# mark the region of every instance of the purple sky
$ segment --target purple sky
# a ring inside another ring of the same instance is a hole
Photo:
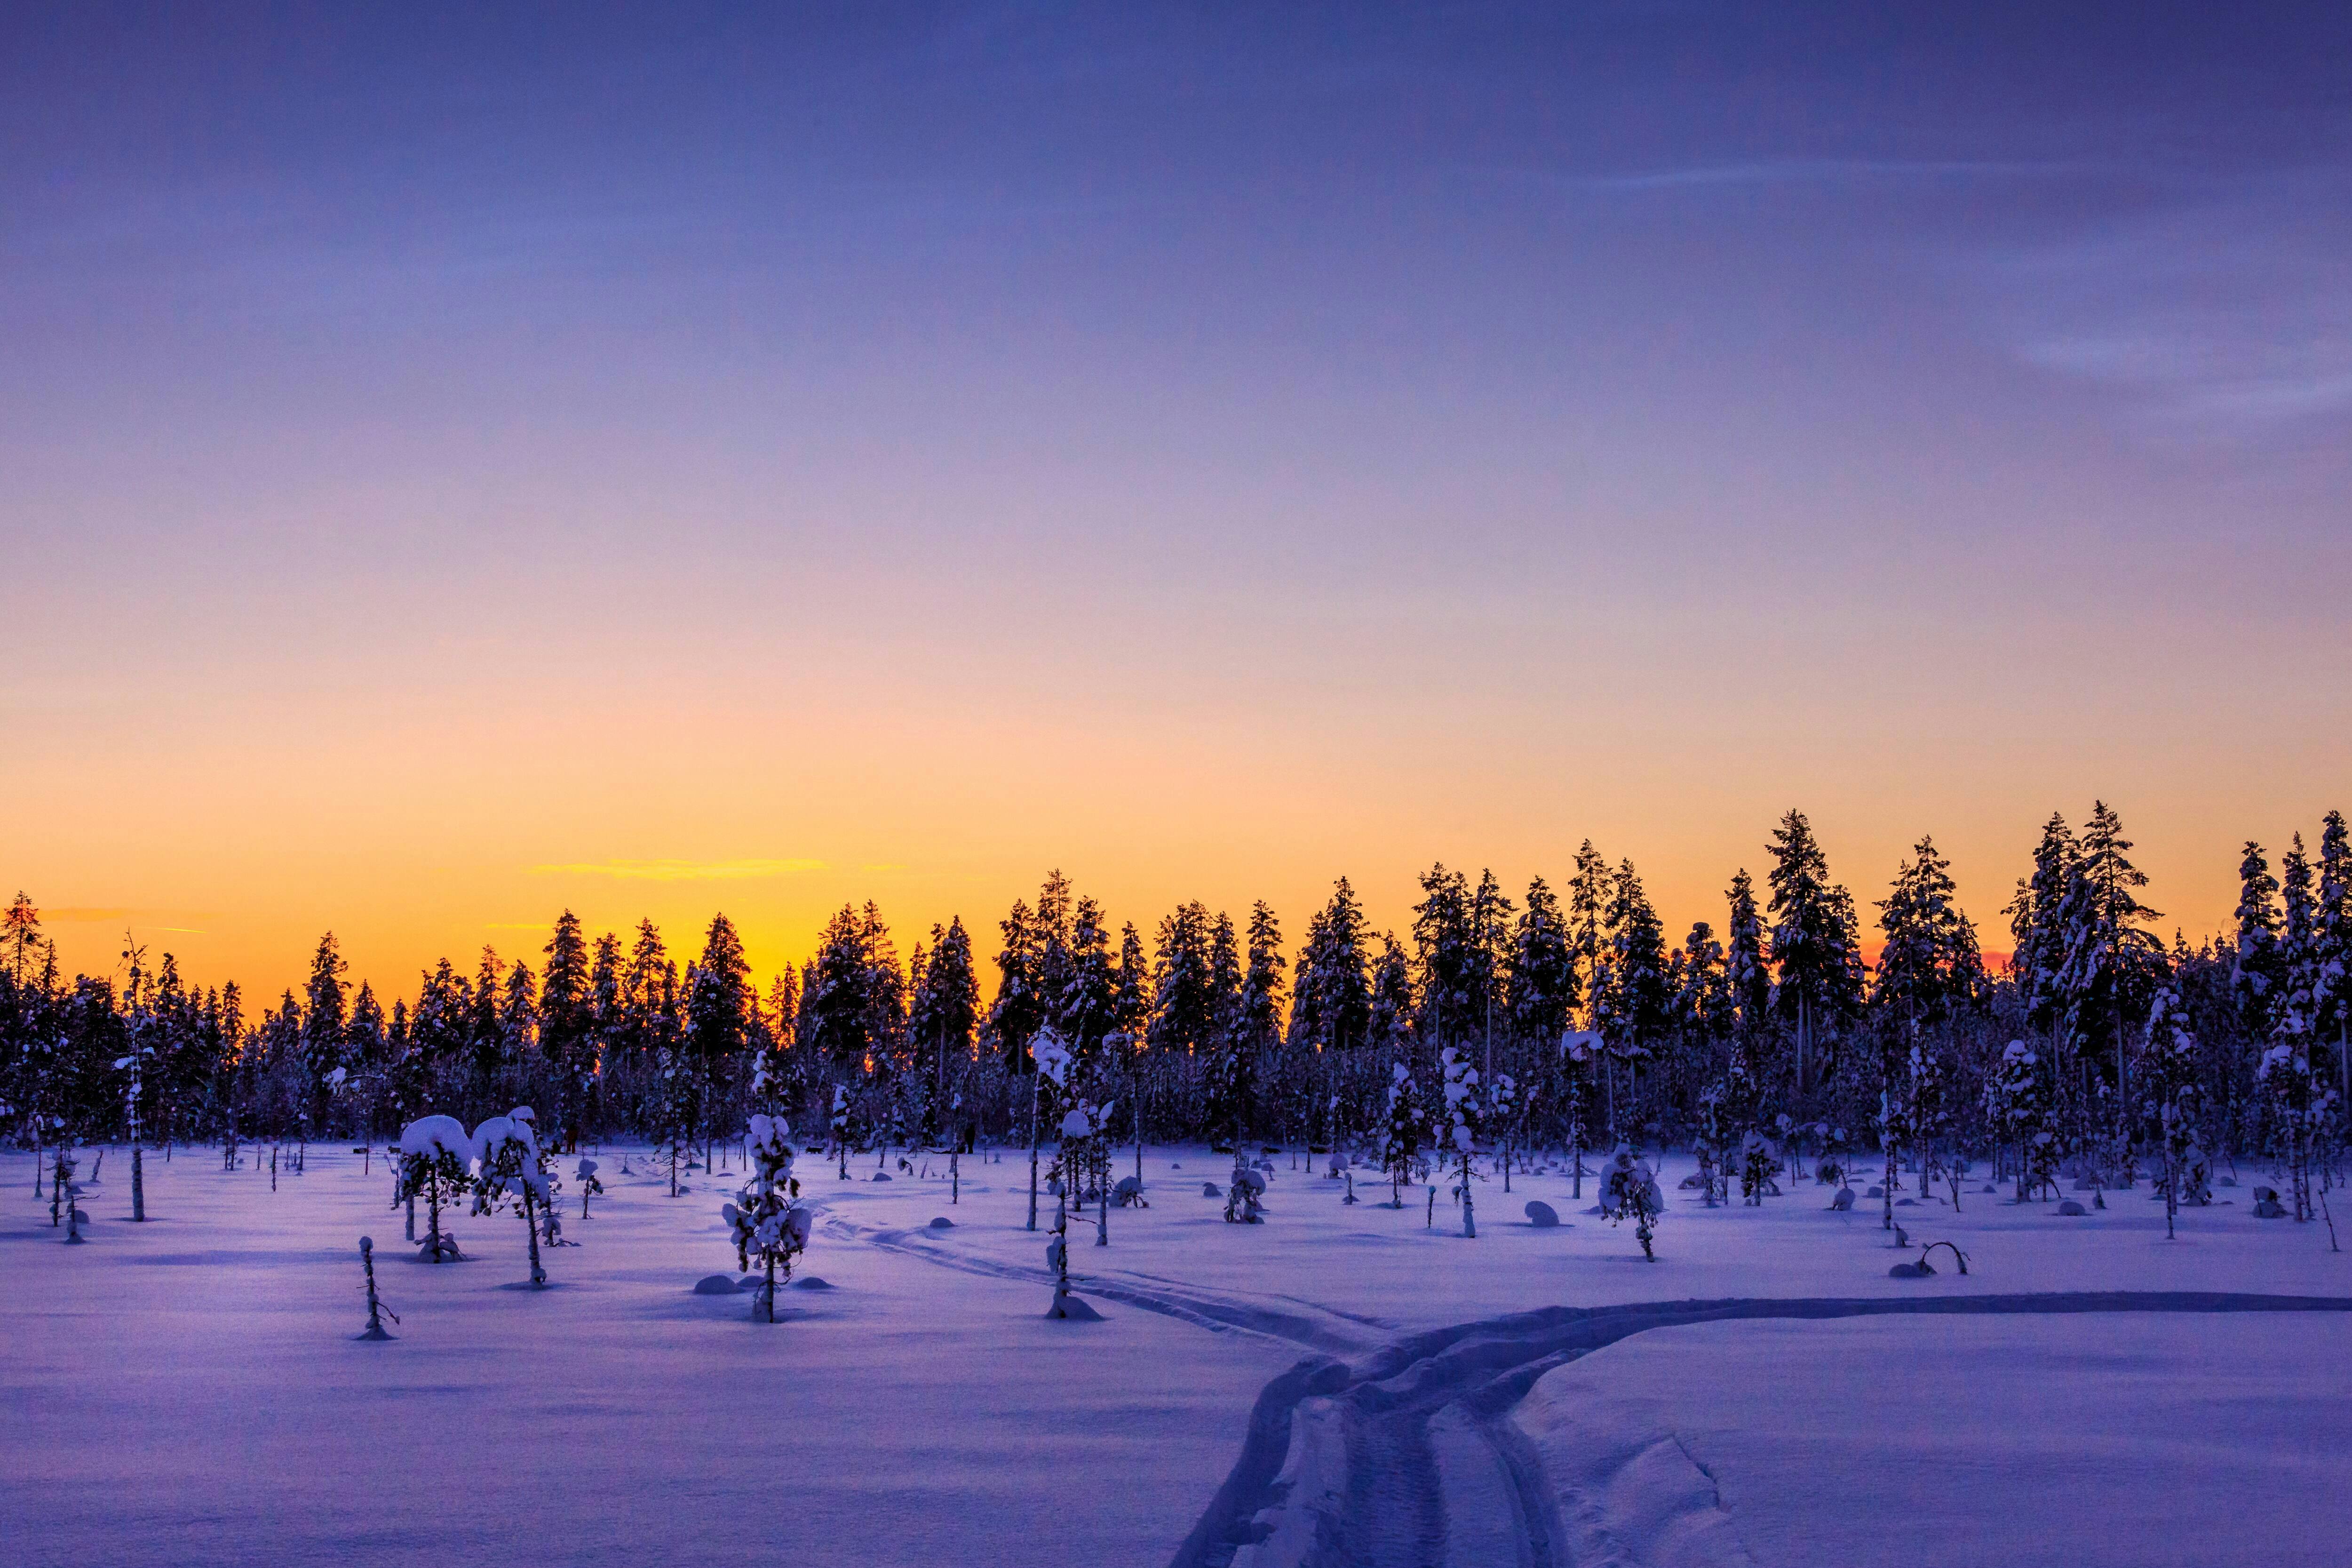
[[[799,857],[820,822],[864,822],[816,858],[911,869],[906,919],[982,914],[1066,859],[1148,906],[1190,896],[1196,864],[1226,903],[1448,860],[1550,872],[1585,833],[1652,868],[1671,923],[1704,914],[1789,803],[1807,805],[1855,885],[1875,889],[1920,830],[1954,848],[1971,910],[1990,923],[2044,815],[2117,798],[2193,931],[2226,912],[2238,839],[2276,841],[2345,802],[2352,410],[2352,13],[2340,6],[882,7],[192,10],[16,7],[0,25],[0,603],[16,655],[1,700],[26,816],[0,872],[60,903],[223,906],[276,944],[386,894],[373,879],[432,840],[459,867],[677,856]],[[401,923],[463,952],[477,924],[546,914],[482,869]],[[525,849],[509,841],[560,792],[595,806]],[[697,778],[744,814],[688,845]],[[1051,797],[1074,770],[1096,794],[1075,825]],[[387,755],[415,761],[395,798],[376,796]]]

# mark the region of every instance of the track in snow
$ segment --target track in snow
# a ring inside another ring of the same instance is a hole
[[[1267,1384],[1249,1415],[1240,1457],[1172,1560],[1171,1568],[1460,1568],[1510,1563],[1520,1568],[1570,1568],[1561,1519],[1531,1443],[1511,1419],[1512,1411],[1548,1371],[1647,1330],[1731,1320],[1824,1320],[1880,1315],[2352,1311],[2352,1299],[2216,1292],[2067,1292],[1966,1296],[1659,1301],[1587,1309],[1556,1307],[1435,1330],[1378,1346],[1378,1322],[1281,1296],[1282,1307],[1226,1299],[1158,1276],[1127,1274],[1087,1278],[1083,1293],[1169,1316],[1214,1332],[1241,1333],[1318,1352]],[[828,1217],[835,1234],[961,1271],[1050,1285],[1047,1272],[959,1253],[930,1244],[925,1231],[867,1226]]]
[[[1268,1384],[1252,1412],[1241,1458],[1173,1561],[1173,1568],[1411,1568],[1515,1563],[1522,1568],[1567,1568],[1560,1519],[1527,1438],[1509,1419],[1510,1411],[1547,1371],[1645,1330],[1728,1320],[1826,1319],[1898,1314],[2030,1314],[2108,1312],[2352,1311],[2352,1300],[2200,1292],[2069,1292],[1995,1296],[1657,1302],[1593,1309],[1553,1308],[1414,1335],[1353,1366],[1323,1357],[1305,1362]]]

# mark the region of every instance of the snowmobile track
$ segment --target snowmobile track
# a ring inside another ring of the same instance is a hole
[[[1729,1320],[1834,1319],[1864,1316],[2123,1312],[2352,1311],[2352,1299],[2169,1291],[2053,1293],[1897,1298],[1685,1300],[1584,1309],[1556,1307],[1411,1336],[1352,1366],[1318,1356],[1269,1382],[1253,1408],[1240,1457],[1208,1509],[1172,1558],[1172,1568],[1370,1568],[1389,1564],[1444,1568],[1453,1534],[1431,1422],[1456,1409],[1488,1448],[1510,1519],[1478,1522],[1507,1527],[1521,1568],[1567,1568],[1559,1518],[1529,1442],[1510,1419],[1511,1411],[1545,1372],[1651,1329]]]

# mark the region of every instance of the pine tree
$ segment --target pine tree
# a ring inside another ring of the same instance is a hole
[[[595,974],[579,919],[568,908],[560,914],[543,952],[544,963],[540,981],[539,1049],[556,1098],[551,1129],[562,1149],[576,1150],[584,1111],[580,1089],[593,1060],[595,1026]]]
[[[2156,1125],[2164,1165],[2160,1184],[2166,1203],[2168,1239],[2175,1238],[2177,1213],[2184,1201],[2201,1205],[2210,1201],[2199,1130],[2202,1110],[2200,1052],[2177,977],[2158,993],[2148,1012],[2140,1087],[2148,1113]]]
[[[753,1311],[771,1324],[775,1323],[776,1293],[781,1284],[788,1283],[793,1260],[811,1240],[814,1214],[800,1199],[798,1180],[793,1176],[789,1121],[782,1118],[756,1112],[751,1116],[747,1147],[752,1168],[735,1202],[722,1205],[722,1217],[729,1223],[740,1269],[750,1271],[756,1257],[763,1279],[754,1299]]]
[[[1349,879],[1339,878],[1329,903],[1314,916],[1298,955],[1288,1037],[1294,1047],[1315,1050],[1360,1047],[1370,1037],[1370,994],[1367,973],[1369,929]]]
[[[2258,1039],[2266,1037],[2270,1028],[2272,994],[2280,982],[2278,950],[2280,921],[2277,908],[2278,882],[2271,874],[2267,858],[2259,843],[2246,841],[2240,872],[2242,891],[2236,912],[2236,950],[2231,979],[2240,1005],[2242,1020],[2248,1034]]]
[[[1530,881],[1524,909],[1513,934],[1507,980],[1508,1030],[1518,1041],[1552,1044],[1565,1029],[1580,998],[1579,977],[1566,917],[1544,879],[1538,876]]]
[[[2334,1040],[2339,1100],[2352,1105],[2352,841],[2342,812],[2329,811],[2324,820],[2317,869],[2318,889],[2314,914],[2313,955],[2314,975],[2314,1032],[2318,1038]]]
[[[508,1114],[486,1119],[473,1132],[475,1213],[487,1215],[503,1204],[509,1205],[526,1222],[531,1288],[542,1288],[548,1283],[539,1247],[540,1215],[552,1209],[553,1193],[536,1137],[533,1114],[528,1107],[518,1107]]]
[[[1729,912],[1725,952],[1726,980],[1739,1026],[1752,1035],[1761,1028],[1769,1016],[1772,982],[1765,950],[1764,929],[1748,874],[1742,868],[1736,873],[1727,894]]]
[[[1482,1079],[1466,1051],[1449,1042],[1440,1051],[1443,1131],[1447,1158],[1454,1164],[1463,1210],[1465,1237],[1475,1238],[1473,1155],[1480,1126],[1479,1086]]]
[[[1853,919],[1850,895],[1829,880],[1826,860],[1802,813],[1791,808],[1773,833],[1770,912],[1773,918],[1770,958],[1778,975],[1778,1008],[1796,1026],[1796,1085],[1801,1097],[1809,1088],[1809,1061],[1859,1005],[1859,955],[1852,936]],[[1834,1063],[1825,1059],[1819,1063],[1824,1080],[1832,1074]]]
[[[1635,1221],[1637,1237],[1647,1261],[1654,1261],[1654,1226],[1664,1211],[1664,1202],[1653,1167],[1627,1144],[1619,1143],[1602,1173],[1600,1203],[1613,1225],[1630,1217]]]
[[[404,1130],[399,1142],[400,1177],[394,1198],[394,1207],[422,1195],[428,1201],[429,1234],[419,1253],[426,1261],[436,1263],[462,1258],[454,1240],[444,1234],[440,1218],[443,1208],[467,1192],[475,1151],[472,1138],[456,1119],[446,1115],[426,1115],[411,1121]]]
[[[1212,1024],[1208,1047],[1205,1115],[1213,1142],[1219,1135],[1230,1140],[1238,1161],[1242,1156],[1244,1136],[1256,1110],[1255,1046],[1242,1014],[1243,972],[1238,936],[1229,916],[1221,911],[1211,932],[1208,963]]]
[[[1939,1022],[1957,1011],[1975,1007],[1982,998],[1986,983],[1975,930],[1955,901],[1956,888],[1947,862],[1926,836],[1898,869],[1887,899],[1877,903],[1885,939],[1872,994],[1872,1003],[1904,1020],[1911,1028]]]
[[[1608,946],[1595,986],[1594,1019],[1609,1055],[1632,1066],[1652,1055],[1672,1016],[1664,931],[1631,861],[1625,860],[1615,874],[1608,910]]]
[[[2020,997],[2026,1006],[2029,1022],[2037,1029],[2054,1030],[2063,1005],[2058,984],[2064,961],[2064,933],[2060,916],[2066,892],[2074,881],[2079,849],[2074,835],[2062,814],[2054,813],[2045,825],[2034,853],[2034,868],[2029,879],[2021,879],[2016,895],[2006,910],[2011,917],[2012,956],[2011,972]]]
[[[1392,1185],[1391,1208],[1402,1209],[1402,1188],[1415,1182],[1421,1152],[1421,1136],[1425,1114],[1416,1083],[1405,1061],[1392,1062],[1391,1082],[1387,1091],[1381,1156],[1383,1170]]]
[[[1210,916],[1204,905],[1193,900],[1160,921],[1158,930],[1153,971],[1153,1004],[1149,1033],[1150,1047],[1174,1058],[1189,1058],[1206,1048],[1213,1041],[1222,1015],[1212,970]]]
[[[2119,817],[2103,802],[2096,802],[2084,831],[2071,881],[2059,915],[2065,945],[2058,982],[2069,1037],[2075,1049],[2087,1054],[2105,1046],[2111,1048],[2119,1098],[2129,1101],[2128,1064],[2125,1046],[2126,1027],[2144,1017],[2150,997],[2168,974],[2164,945],[2144,924],[2159,917],[2138,902],[2135,892],[2148,880],[2126,858],[2132,843],[2122,837]]]
[[[719,1085],[728,1079],[732,1062],[746,1047],[754,997],[749,964],[737,931],[724,913],[716,913],[707,930],[704,948],[693,969],[694,980],[687,997],[686,1034],[688,1046],[701,1079],[698,1099],[705,1107],[717,1103]]]
[[[1612,880],[1604,859],[1589,839],[1585,839],[1575,858],[1575,869],[1569,885],[1568,923],[1570,942],[1580,973],[1586,978],[1585,999],[1589,1008],[1596,1000],[1594,994],[1601,963],[1606,909],[1612,893]],[[1587,1026],[1597,1027],[1589,1018]]]
[[[2021,1040],[2011,1040],[1985,1088],[1987,1120],[2018,1149],[2016,1203],[2022,1204],[2052,1184],[2058,1164],[2058,1148],[2054,1117],[2054,1092],[2045,1058]]]
[[[1427,1039],[1439,1042],[1463,1037],[1483,1012],[1483,1000],[1477,994],[1478,938],[1473,925],[1470,890],[1466,879],[1437,863],[1419,879],[1423,900],[1414,907],[1413,934],[1418,968],[1419,1030]]]

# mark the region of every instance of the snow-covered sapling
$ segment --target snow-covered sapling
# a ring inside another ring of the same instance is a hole
[[[541,1264],[538,1219],[551,1196],[547,1177],[539,1170],[540,1155],[531,1112],[529,1107],[517,1107],[507,1115],[488,1118],[474,1131],[476,1213],[488,1215],[502,1203],[509,1204],[525,1221],[532,1288],[544,1287],[549,1281]]]
[[[1664,1198],[1652,1168],[1630,1145],[1619,1143],[1601,1177],[1601,1203],[1613,1225],[1630,1217],[1635,1221],[1637,1237],[1647,1260],[1654,1261],[1652,1227],[1664,1210]]]
[[[436,1113],[415,1120],[404,1130],[398,1147],[401,1176],[400,1197],[409,1201],[421,1194],[427,1200],[428,1235],[419,1255],[433,1263],[461,1258],[463,1255],[441,1228],[442,1207],[467,1193],[474,1152],[471,1136],[455,1118]]]
[[[1782,1167],[1776,1144],[1759,1131],[1751,1129],[1743,1136],[1740,1158],[1740,1178],[1744,1202],[1750,1206],[1760,1206],[1764,1194],[1779,1195],[1780,1192],[1776,1178]]]
[[[1382,1136],[1381,1165],[1393,1188],[1391,1207],[1402,1210],[1402,1187],[1416,1182],[1423,1117],[1417,1087],[1404,1061],[1392,1063]]]
[[[362,1236],[360,1240],[369,1316],[365,1330],[355,1337],[359,1341],[380,1342],[394,1338],[383,1326],[382,1318],[388,1315],[395,1322],[401,1321],[396,1314],[380,1302],[373,1267],[372,1237]]]
[[[1475,1238],[1475,1206],[1472,1184],[1475,1177],[1472,1159],[1478,1125],[1478,1073],[1459,1047],[1450,1044],[1440,1052],[1443,1080],[1444,1130],[1457,1170],[1464,1216],[1464,1237]]]
[[[604,1190],[598,1178],[599,1163],[592,1158],[583,1157],[579,1160],[575,1178],[580,1182],[583,1200],[582,1218],[589,1217],[589,1201],[592,1195],[601,1195]]]
[[[737,1202],[723,1205],[722,1216],[728,1220],[741,1270],[760,1267],[764,1279],[755,1296],[754,1313],[772,1324],[775,1322],[775,1297],[780,1282],[788,1282],[793,1258],[806,1247],[812,1234],[813,1212],[801,1203],[797,1180],[793,1177],[789,1124],[783,1117],[753,1113],[746,1147],[751,1169]]]

